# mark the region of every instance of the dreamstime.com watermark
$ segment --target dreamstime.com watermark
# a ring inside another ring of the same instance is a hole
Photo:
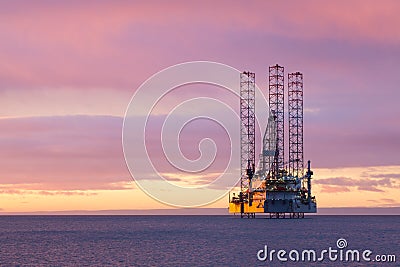
[[[338,262],[378,262],[385,263],[389,262],[391,263],[396,262],[396,255],[392,254],[378,254],[374,255],[372,251],[368,249],[363,250],[353,249],[347,249],[348,244],[345,238],[339,238],[336,243],[336,247],[328,247],[328,249],[324,249],[319,251],[312,249],[297,250],[293,249],[289,251],[282,249],[278,250],[272,249],[270,251],[267,245],[262,249],[257,252],[257,259],[260,261],[267,261],[274,262],[272,261],[289,262],[321,262],[325,261]]]
[[[240,71],[230,66],[218,62],[200,61],[192,61],[171,66],[156,73],[150,77],[136,90],[128,106],[124,117],[122,143],[125,160],[132,177],[140,189],[155,200],[176,207],[197,207],[212,203],[225,196],[230,190],[236,186],[240,178],[237,174],[240,169],[240,115],[239,110],[233,107],[239,107],[240,91]],[[259,87],[255,84],[255,100],[257,108],[255,114],[257,133],[263,132],[267,124],[267,118],[268,102]],[[224,131],[226,135],[220,135],[221,141],[224,136],[229,145],[218,146],[218,138],[212,137],[200,122],[211,123]],[[190,87],[204,85],[217,87],[222,90],[217,94],[207,94],[198,90],[198,94],[190,95]],[[190,142],[183,139],[185,129],[197,129],[194,135],[201,134],[202,140]],[[192,153],[199,156],[191,158],[187,157],[182,148],[193,148]],[[214,166],[218,166],[214,172],[206,173]],[[229,102],[229,98],[235,98],[235,105]]]

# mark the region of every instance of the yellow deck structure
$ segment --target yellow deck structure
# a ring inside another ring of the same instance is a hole
[[[243,203],[244,211],[243,213],[264,213],[264,211],[263,202],[255,201],[252,204],[252,206],[249,206],[249,203]],[[241,203],[230,202],[229,205],[229,213],[241,213]]]

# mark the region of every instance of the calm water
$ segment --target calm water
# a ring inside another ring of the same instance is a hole
[[[241,219],[229,216],[0,216],[0,266],[7,266],[214,266],[281,266],[275,257],[274,263],[257,261],[257,252],[266,245],[271,249],[299,250],[308,249],[321,250],[336,247],[337,238],[345,238],[348,243],[347,249],[372,250],[374,254],[396,254],[397,263],[385,264],[332,262],[289,264],[300,266],[400,266],[400,216],[315,216],[304,219]]]

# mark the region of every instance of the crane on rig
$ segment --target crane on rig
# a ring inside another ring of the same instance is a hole
[[[240,74],[240,115],[241,165],[240,192],[229,197],[229,212],[242,215],[240,217],[254,218],[257,213],[269,214],[270,218],[285,218],[286,214],[291,218],[304,218],[304,213],[317,213],[316,197],[311,195],[311,181],[313,173],[311,170],[310,161],[307,162],[307,169],[304,174],[303,135],[303,74],[299,72],[288,73],[288,115],[289,137],[289,153],[288,162],[284,160],[285,145],[284,134],[284,67],[277,65],[269,67],[269,100],[268,123],[263,136],[261,151],[256,169],[255,128],[255,73],[246,71]]]

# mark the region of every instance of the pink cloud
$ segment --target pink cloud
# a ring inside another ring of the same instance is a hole
[[[334,118],[335,112],[331,114],[321,114],[318,120],[305,125],[304,141],[306,145],[305,153],[307,158],[311,159],[315,167],[339,167],[385,165],[398,165],[398,152],[400,148],[400,142],[398,142],[398,137],[400,133],[400,129],[396,123],[392,122],[391,126],[386,126],[385,123],[377,119],[374,123],[361,121],[356,118],[352,118],[355,120],[345,119],[341,120],[342,117]],[[368,109],[364,116],[368,117]],[[380,175],[381,178],[390,177]],[[350,111],[349,116],[353,116]]]
[[[335,193],[350,192],[350,191],[347,187],[343,186],[337,186],[323,185],[321,191],[321,192],[328,193]]]
[[[122,126],[122,118],[107,116],[67,116],[59,117],[4,119],[0,120],[0,144],[1,148],[0,153],[0,174],[1,184],[20,184],[16,188],[21,189],[22,184],[33,184],[26,189],[37,190],[87,190],[106,189],[111,190],[126,189],[124,183],[132,181],[123,157],[121,136]],[[188,125],[183,131],[180,142],[185,156],[192,160],[199,157],[198,143],[202,138],[209,137],[215,141],[217,148],[217,157],[214,163],[201,176],[192,181],[197,184],[205,184],[215,179],[219,174],[223,172],[229,159],[229,140],[222,128],[209,121],[199,121],[192,125]],[[172,181],[181,181],[185,173],[180,172],[166,160],[162,150],[160,135],[160,128],[165,117],[156,115],[149,124],[150,130],[147,141],[150,156],[157,170],[162,173],[177,174],[166,177]],[[359,190],[379,192],[387,187],[395,187],[399,186],[395,181],[395,174],[373,176],[361,181],[346,177],[336,177],[316,180],[315,183],[330,186],[352,187]],[[323,146],[321,158],[335,158],[345,157],[341,150],[336,150],[328,156],[327,152],[333,145],[328,142]],[[356,157],[350,161],[353,166],[359,164],[360,157]],[[138,179],[151,179],[152,172],[145,177],[134,177]],[[143,159],[139,154],[135,160],[139,164]],[[336,188],[325,187],[325,191],[340,190]],[[335,160],[330,165],[340,164],[339,160]],[[176,137],[170,136],[168,140],[174,141]],[[8,187],[2,189],[7,190],[14,189]]]
[[[93,196],[99,194],[95,192],[76,191],[51,191],[42,190],[37,192],[37,194],[41,195],[50,196],[58,195],[71,196]]]
[[[385,192],[385,191],[378,188],[374,186],[366,185],[362,186],[360,186],[356,189],[363,191],[379,192]]]
[[[379,199],[383,202],[388,203],[396,203],[397,201],[393,199],[385,198],[384,198]]]
[[[22,194],[22,191],[17,189],[2,189],[4,190],[0,190],[0,194],[18,194],[16,195]]]
[[[107,88],[111,92],[118,90],[131,93],[149,76],[167,66],[189,60],[216,60],[237,67],[256,71],[259,84],[266,88],[266,67],[278,61],[286,66],[286,71],[302,70],[305,74],[305,106],[320,110],[305,117],[305,151],[316,167],[360,166],[398,164],[399,141],[398,104],[399,65],[396,59],[400,51],[398,29],[400,18],[397,13],[400,5],[399,1],[386,1],[384,5],[371,1],[342,1],[328,2],[312,1],[305,3],[253,2],[255,3],[223,1],[183,4],[179,2],[136,3],[132,2],[99,2],[95,4],[77,1],[32,3],[27,1],[23,6],[18,2],[0,3],[0,26],[2,59],[0,63],[0,93],[4,96],[11,93],[20,102],[0,105],[0,113],[9,116],[20,106],[30,107],[22,116],[41,107],[51,115],[58,108],[65,114],[71,114],[77,108],[64,99],[54,105],[51,99],[39,96],[72,87],[77,93],[73,100],[87,107],[82,113],[90,113],[92,102],[85,102],[84,98],[96,98],[96,88]],[[122,156],[120,131],[123,119],[115,117],[79,117],[31,118],[0,121],[0,157],[0,172],[2,183],[44,182],[49,187],[77,188],[104,188],[113,183],[130,179]],[[201,127],[188,129],[182,143],[187,158],[195,158],[200,154],[193,145],[207,133],[218,141],[221,147],[226,147],[222,131]],[[158,167],[165,172],[177,171],[166,163],[156,137],[149,147]],[[209,171],[220,172],[228,156],[221,151],[221,160]],[[117,105],[123,108],[127,104],[110,96],[107,102],[110,106]],[[36,99],[22,97],[28,91],[41,92]],[[376,184],[368,188],[360,186],[361,190],[374,190],[386,184]],[[95,108],[98,114],[111,114],[110,109]],[[176,103],[171,101],[163,107]],[[382,176],[374,178],[396,178]]]
[[[400,202],[395,201],[397,200],[385,198],[380,198],[382,199],[372,199],[367,201],[374,203],[376,206],[381,207],[398,207],[400,204]]]
[[[205,138],[209,138],[215,142],[216,148],[216,156],[215,160],[206,171],[208,173],[222,173],[227,166],[230,156],[230,146],[231,146],[228,134],[226,132],[221,126],[210,120],[204,119],[200,119],[192,122],[184,127],[179,138],[179,143],[182,154],[185,157],[189,160],[197,160],[201,155],[198,147],[201,140]],[[161,129],[166,116],[155,116],[149,119],[146,138],[146,145],[148,148],[148,154],[155,168],[160,170],[163,172],[180,172],[173,165],[169,163],[162,146],[161,135]],[[167,133],[166,141],[178,144],[178,137]]]
[[[386,178],[399,179],[400,177],[400,173],[396,173],[380,174],[371,174],[365,173],[365,177],[378,178]]]
[[[57,185],[61,187],[70,188],[77,186],[99,188],[104,184],[114,183],[124,181],[130,181],[130,175],[126,168],[122,153],[121,136],[122,119],[114,117],[69,116],[71,117],[55,117],[8,119],[0,120],[2,130],[0,134],[1,154],[0,170],[1,184],[9,183],[13,184],[24,183],[41,183]]]
[[[317,44],[321,40],[348,40],[356,44],[369,42],[398,45],[400,39],[395,33],[400,22],[396,12],[399,7],[398,1],[386,1],[383,6],[373,1],[354,1],[350,4],[344,1],[326,3],[318,1],[281,3],[263,2],[253,3],[224,1],[183,4],[179,1],[159,2],[101,2],[93,3],[74,1],[64,2],[44,2],[32,4],[26,1],[23,6],[18,2],[1,3],[0,14],[4,22],[0,28],[3,38],[0,48],[4,51],[0,67],[0,76],[5,84],[16,86],[41,86],[78,85],[84,87],[94,87],[98,86],[130,88],[138,86],[144,79],[163,67],[190,59],[210,59],[222,61],[239,67],[243,67],[240,52],[245,46],[238,42],[233,42],[232,38],[241,39],[249,46],[260,44],[264,47],[273,48],[270,43],[276,43],[282,46],[278,54],[285,59],[285,48],[290,42],[290,38],[295,39],[298,46],[302,47],[301,41],[307,40]],[[247,48],[246,58],[259,58],[266,50],[253,50],[250,55]],[[324,60],[321,64],[331,66],[331,62]],[[305,49],[310,53],[316,53],[315,49]],[[264,62],[264,67],[275,62]],[[253,40],[262,34],[262,40]],[[284,42],[279,41],[282,37],[286,38]],[[234,54],[238,59],[232,60]],[[336,51],[344,51],[338,47]]]
[[[322,192],[343,192],[350,191],[349,188],[351,188],[362,191],[381,192],[386,192],[382,189],[388,188],[392,188],[396,186],[395,182],[388,178],[376,179],[356,179],[345,177],[336,177],[332,178],[328,178],[318,179],[313,182],[316,184],[322,185]]]
[[[122,148],[122,118],[109,116],[59,116],[55,117],[41,117],[4,119],[0,119],[0,126],[2,130],[0,134],[0,155],[3,159],[0,163],[0,190],[23,190],[114,190],[133,189],[126,184],[132,180],[126,166]],[[210,177],[215,178],[222,174],[228,163],[230,154],[229,138],[221,127],[208,120],[200,120],[186,126],[181,134],[180,143],[184,156],[192,160],[200,156],[198,148],[199,141],[206,137],[215,140],[217,148],[217,155],[215,161],[204,172],[198,173],[198,180],[202,183],[207,182]],[[155,116],[149,126],[147,138],[147,143],[149,155],[156,169],[161,173],[170,173],[165,177],[171,181],[181,181],[188,173],[177,169],[167,160],[162,149],[159,131],[163,121],[164,116]],[[140,165],[143,160],[148,160],[142,155],[135,155],[135,164]],[[155,173],[151,172],[142,177],[134,177],[138,179],[152,179]],[[177,137],[167,133],[167,140],[174,142]]]
[[[8,183],[4,182],[0,184],[0,189],[3,193],[7,193],[17,192],[36,192],[42,190],[52,192],[60,191],[73,192],[87,191],[104,190],[129,190],[136,189],[135,183],[131,180],[125,180],[121,179],[121,181],[114,182],[98,181],[100,182],[86,181],[77,182],[75,181],[55,181],[49,182],[45,179],[40,177],[35,180],[41,180],[41,182],[33,183]]]
[[[53,191],[45,190],[30,190],[10,189],[2,189],[4,190],[0,190],[0,194],[15,195],[32,195],[55,196],[60,196],[58,195],[65,196],[93,196],[99,194],[95,192],[88,192],[84,190],[75,191],[69,190],[71,191],[59,190],[51,190]]]

